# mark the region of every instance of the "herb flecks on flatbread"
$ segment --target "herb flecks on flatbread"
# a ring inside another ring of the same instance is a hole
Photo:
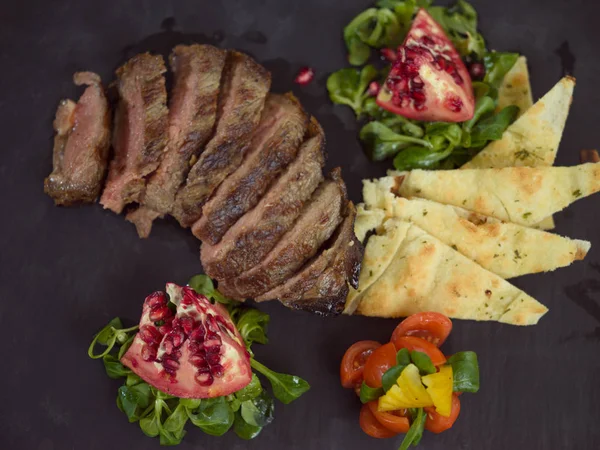
[[[357,310],[358,314],[381,317],[405,317],[416,312],[427,311],[436,311],[453,318],[483,321],[497,321],[517,325],[533,325],[547,312],[547,308],[508,282],[488,271],[415,225],[403,222],[406,234],[392,260],[380,277],[368,287],[362,295]]]
[[[466,169],[479,168],[493,168],[517,166],[526,166],[533,167],[553,165],[563,132],[570,106],[575,83],[575,79],[571,77],[563,77],[551,90],[532,106],[504,132],[502,139],[492,142],[471,160],[462,167]]]
[[[532,273],[552,271],[560,267],[564,267],[584,258],[592,245],[586,241],[574,240],[554,234],[511,223],[503,222],[495,218],[474,213],[461,208],[417,198],[407,199],[395,196],[390,192],[389,197],[385,203],[385,211],[375,206],[373,210],[365,210],[372,215],[378,213],[415,224],[444,243],[454,248],[462,254],[476,262],[484,268],[506,279]],[[369,209],[368,196],[365,196],[366,207]]]
[[[419,197],[445,204],[457,206],[475,212],[502,220],[528,226],[536,224],[545,218],[565,208],[575,201],[600,191],[600,164],[589,163],[571,167],[510,167],[499,169],[476,169],[441,171],[414,170],[410,172],[391,172],[396,175],[395,193],[404,197]]]

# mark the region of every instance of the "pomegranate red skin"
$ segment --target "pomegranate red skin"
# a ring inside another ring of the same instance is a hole
[[[167,296],[162,292],[151,294],[144,303],[139,331],[130,347],[120,361],[146,382],[161,391],[180,398],[210,398],[232,394],[250,383],[252,375],[249,356],[243,340],[224,307],[218,304],[213,304],[205,297],[198,294],[189,287],[182,287],[169,283],[166,288],[171,301],[177,305],[177,310],[174,316],[171,310],[166,314],[162,308],[167,307]],[[169,324],[161,324],[150,319],[159,316],[165,316]]]
[[[404,42],[397,50],[396,59],[385,82],[382,86],[377,98],[377,104],[388,111],[411,119],[424,121],[462,122],[473,118],[475,103],[471,78],[460,56],[440,26],[424,9],[420,9]]]

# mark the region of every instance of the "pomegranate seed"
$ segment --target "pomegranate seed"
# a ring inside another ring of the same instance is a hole
[[[181,303],[185,305],[192,305],[195,298],[196,293],[191,288],[185,287],[184,286],[183,291],[184,293],[182,298]]]
[[[478,62],[474,62],[476,63],[472,63],[469,67],[469,71],[472,78],[476,80],[480,80],[484,78],[485,74],[485,67],[482,63]]]
[[[163,342],[165,353],[170,355],[173,351],[175,348],[173,341],[171,336],[167,336]]]
[[[224,369],[222,365],[220,364],[216,364],[212,366],[211,365],[210,371],[211,369],[211,374],[215,377],[219,378],[223,376],[224,372]]]
[[[212,374],[210,373],[199,373],[195,378],[196,382],[202,386],[209,386],[213,384],[214,379]]]
[[[202,323],[199,323],[197,327],[190,334],[190,339],[196,340],[203,341],[206,334],[206,331]]]
[[[377,96],[380,90],[380,84],[376,81],[374,81],[369,84],[369,86],[368,91],[367,91],[370,96]]]
[[[192,341],[189,341],[188,348],[190,353],[193,354],[200,354],[204,353],[203,344]]]
[[[208,331],[213,333],[215,334],[219,332],[219,327],[216,318],[211,314],[210,313],[207,317],[206,322],[206,326]]]
[[[220,355],[218,352],[214,353],[211,352],[206,354],[206,362],[211,366],[219,363],[221,358],[220,359]]]
[[[142,359],[147,362],[154,361],[156,358],[157,352],[156,348],[149,345],[144,345],[142,348],[141,353]]]
[[[304,67],[302,68],[301,68],[296,77],[294,81],[296,83],[300,85],[306,85],[310,83],[313,79],[314,77],[314,71],[312,68],[308,67]]]
[[[158,291],[151,294],[147,297],[146,297],[145,301],[148,305],[150,308],[157,307],[155,306],[166,304],[166,298],[165,293],[161,291]]]
[[[159,332],[163,335],[164,335],[168,333],[172,330],[172,328],[170,324],[166,324],[159,327],[158,328]]]
[[[156,344],[160,342],[162,338],[162,336],[159,331],[159,330],[154,327],[150,325],[143,325],[140,329],[138,334],[143,341],[149,344]]]
[[[196,367],[201,368],[207,367],[209,365],[208,364],[205,358],[201,355],[193,355],[189,357],[189,359],[190,363]]]
[[[390,62],[393,62],[397,60],[397,53],[393,49],[387,48],[382,48],[380,52],[383,59],[384,59]]]
[[[177,360],[169,358],[163,358],[162,362],[163,368],[175,371],[179,368],[179,363]]]
[[[169,335],[168,335],[172,340],[173,344],[175,347],[179,347],[184,341],[185,340],[185,336],[182,330],[178,328],[177,329],[173,329]]]
[[[187,316],[180,318],[180,324],[184,331],[186,335],[189,335],[192,331],[195,324],[194,318]]]
[[[207,350],[208,352],[208,349],[213,347],[220,346],[222,341],[221,342],[221,338],[217,335],[212,335],[214,336],[209,336],[204,342],[204,346]]]
[[[151,311],[149,317],[151,321],[155,322],[161,320],[170,315],[171,315],[171,310],[165,305],[156,305]]]
[[[463,103],[460,98],[456,97],[451,97],[453,98],[449,98],[446,102],[446,105],[450,110],[454,112],[458,112],[462,110]]]

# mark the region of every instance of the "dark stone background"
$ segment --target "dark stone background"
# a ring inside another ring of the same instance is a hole
[[[168,220],[158,224],[149,240],[138,240],[132,225],[97,206],[68,209],[54,207],[42,190],[42,179],[51,171],[52,119],[59,99],[80,95],[70,80],[73,72],[82,68],[99,72],[105,81],[111,80],[114,69],[137,51],[168,51],[175,43],[210,42],[248,52],[272,71],[275,91],[292,90],[322,123],[328,136],[329,166],[341,165],[353,199],[359,202],[362,177],[384,175],[385,167],[371,164],[361,152],[352,111],[329,103],[325,88],[327,74],[345,65],[345,52],[341,38],[342,26],[371,3],[366,0],[335,0],[119,1],[22,0],[2,3],[0,10],[0,121],[3,140],[0,162],[0,328],[2,335],[0,433],[3,448],[33,450],[158,448],[158,441],[147,438],[114,406],[118,382],[107,379],[100,362],[88,360],[85,350],[93,333],[116,315],[136,322],[144,295],[163,287],[166,281],[184,282],[200,270],[197,240]],[[520,328],[493,323],[456,322],[454,331],[445,347],[447,353],[469,349],[479,352],[483,387],[478,395],[463,397],[461,417],[451,431],[438,436],[427,433],[420,446],[425,449],[600,449],[600,356],[600,196],[584,199],[557,216],[557,232],[596,243],[586,260],[552,274],[525,277],[514,282],[551,309],[536,327]],[[255,350],[259,359],[276,370],[302,375],[312,383],[312,390],[291,406],[277,405],[276,419],[254,442],[239,441],[233,433],[221,438],[209,437],[190,427],[181,449],[394,449],[400,440],[373,441],[358,428],[359,403],[352,393],[338,386],[338,364],[345,349],[357,339],[387,339],[397,321],[359,318],[323,319],[272,304],[260,307],[272,315],[271,344]],[[600,144],[598,77],[600,73],[598,3],[581,0],[473,1],[481,17],[481,27],[492,48],[520,51],[529,58],[534,94],[539,98],[569,69],[579,82],[558,159],[560,165],[577,165],[579,150]],[[313,66],[318,76],[311,85],[301,88],[291,82],[296,72],[303,65]]]

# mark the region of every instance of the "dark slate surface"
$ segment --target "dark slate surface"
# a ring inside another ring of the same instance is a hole
[[[100,362],[88,360],[86,350],[91,335],[115,315],[136,321],[145,295],[171,281],[182,282],[200,270],[197,241],[170,221],[158,224],[150,240],[139,241],[131,224],[97,206],[70,209],[56,208],[42,192],[42,181],[51,169],[51,122],[59,99],[80,94],[71,82],[71,73],[82,68],[99,72],[106,81],[124,58],[143,50],[167,52],[172,45],[193,41],[210,42],[248,52],[272,71],[275,91],[292,90],[322,123],[328,136],[329,166],[342,165],[352,199],[359,201],[361,178],[383,174],[386,167],[369,164],[356,141],[356,125],[350,110],[329,104],[325,90],[326,74],[345,65],[341,28],[371,2],[363,0],[153,1],[117,1],[22,0],[3,3],[0,12],[0,121],[3,139],[0,166],[0,209],[3,213],[0,229],[0,328],[3,338],[2,353],[0,426],[1,448],[34,450],[159,448],[157,441],[147,438],[118,411],[114,402],[117,383],[106,378]],[[600,303],[600,196],[582,200],[557,217],[559,233],[596,242],[586,261],[552,274],[525,277],[514,282],[550,307],[550,311],[537,327],[519,328],[492,323],[457,322],[445,351],[472,349],[480,354],[482,389],[477,396],[464,396],[460,420],[450,432],[437,436],[427,433],[422,442],[423,449],[600,449]],[[292,406],[277,405],[276,420],[253,442],[240,442],[233,433],[220,439],[191,430],[181,449],[394,449],[399,441],[376,441],[365,436],[358,427],[358,400],[338,385],[338,365],[345,348],[358,339],[387,339],[396,321],[358,318],[321,319],[272,304],[263,306],[272,316],[271,345],[256,349],[258,357],[273,368],[298,374],[311,381],[313,389]],[[481,27],[493,48],[522,51],[529,59],[535,96],[539,97],[557,81],[565,69],[575,72],[578,82],[574,103],[557,162],[564,166],[578,163],[578,150],[600,144],[598,77],[600,73],[598,3],[581,1],[474,1],[481,17]],[[315,67],[317,81],[304,89],[292,84],[293,75],[303,65]]]

